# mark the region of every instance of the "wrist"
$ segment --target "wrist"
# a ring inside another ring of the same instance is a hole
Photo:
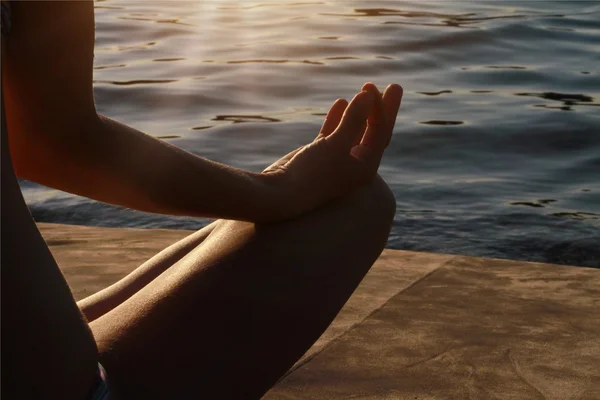
[[[252,203],[256,204],[257,216],[254,222],[263,223],[274,222],[287,219],[294,215],[292,198],[291,198],[280,174],[276,173],[252,173],[256,188],[251,194],[254,198]]]

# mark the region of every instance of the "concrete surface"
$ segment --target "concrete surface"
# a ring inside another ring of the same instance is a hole
[[[391,250],[386,250],[374,266],[330,327],[308,352],[267,395],[265,399],[585,399],[600,399],[600,269],[595,269]],[[182,231],[97,228],[47,224],[38,225],[78,299],[87,296],[119,279],[158,251],[189,233]]]

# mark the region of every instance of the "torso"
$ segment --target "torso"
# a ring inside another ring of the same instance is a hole
[[[84,399],[95,378],[97,362],[97,351],[95,341],[72,296],[70,290],[34,222],[21,193],[11,160],[8,129],[10,125],[10,115],[6,115],[5,110],[5,84],[10,78],[6,67],[11,51],[10,37],[3,33],[1,51],[2,77],[1,134],[1,182],[2,274],[1,287],[2,295],[3,385],[2,389],[7,398],[37,398],[58,396],[62,398]],[[13,14],[18,7],[29,7],[28,1],[12,6]],[[7,16],[3,15],[3,32],[8,33],[4,20]]]

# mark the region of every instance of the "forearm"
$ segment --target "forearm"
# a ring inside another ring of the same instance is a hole
[[[234,219],[259,222],[277,219],[276,192],[264,176],[237,169],[204,159],[131,128],[100,116],[88,122],[77,133],[66,135],[70,140],[45,144],[45,152],[49,155],[37,157],[39,164],[33,174],[38,176],[23,177],[66,191],[108,203],[154,213]]]

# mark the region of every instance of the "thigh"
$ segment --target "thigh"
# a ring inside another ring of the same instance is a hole
[[[105,364],[114,393],[125,398],[189,398],[193,396],[212,398],[260,398],[312,344],[328,326],[385,246],[395,208],[393,197],[383,182],[379,180],[340,200],[295,220],[264,226],[241,222],[219,221],[201,244],[125,302],[91,324],[100,352],[101,362]]]
[[[216,224],[213,223],[193,233],[173,244],[160,252],[120,280],[96,293],[93,294],[78,302],[79,307],[89,322],[93,321],[105,314],[124,302],[181,259],[193,249],[199,246],[208,236]]]

